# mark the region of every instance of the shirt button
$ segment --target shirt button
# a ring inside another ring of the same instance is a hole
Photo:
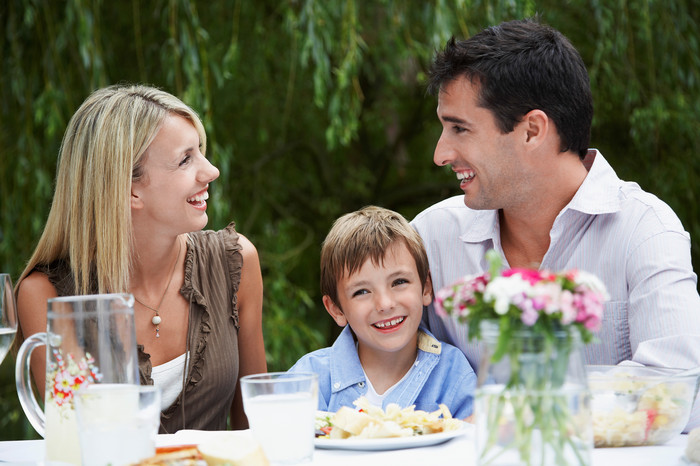
[[[365,382],[359,382],[358,385],[360,388],[364,388],[365,384]]]
[[[334,383],[334,388],[337,389],[340,387],[340,383],[339,382],[335,382],[337,383]]]

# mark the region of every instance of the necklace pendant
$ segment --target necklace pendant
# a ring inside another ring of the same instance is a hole
[[[160,338],[159,329],[159,327],[156,327],[156,338]]]
[[[160,316],[158,315],[154,315],[152,319],[152,324],[157,326],[158,325],[160,324],[162,320]]]

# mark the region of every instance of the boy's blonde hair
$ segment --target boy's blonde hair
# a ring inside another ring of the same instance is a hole
[[[206,137],[204,128],[197,114],[179,99],[164,91],[143,85],[116,85],[97,90],[86,99],[70,120],[61,145],[54,197],[45,228],[36,248],[16,286],[39,264],[49,264],[58,259],[68,259],[74,276],[75,294],[86,294],[90,292],[128,292],[132,253],[132,230],[130,200],[132,183],[144,176],[143,166],[147,156],[146,152],[167,117],[174,114],[183,117],[193,124],[199,135],[201,153],[206,154]],[[96,290],[90,284],[92,273],[96,278]]]
[[[348,276],[359,270],[369,257],[375,265],[381,265],[390,246],[400,241],[404,244],[415,261],[422,287],[425,286],[429,273],[428,257],[422,241],[418,233],[414,230],[403,216],[391,210],[375,206],[368,206],[337,219],[322,244],[320,267],[320,282],[322,295],[328,295],[334,303],[339,306],[337,294],[337,284],[343,277]]]

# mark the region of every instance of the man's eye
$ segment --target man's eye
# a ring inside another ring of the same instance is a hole
[[[465,132],[466,130],[465,128],[458,126],[453,126],[453,131],[458,134]]]
[[[179,164],[179,166],[181,166],[185,165],[190,162],[191,158],[191,156],[190,155],[186,155]]]

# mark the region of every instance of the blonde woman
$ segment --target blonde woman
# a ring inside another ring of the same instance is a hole
[[[226,430],[229,411],[233,428],[246,428],[238,382],[239,376],[266,371],[262,329],[262,280],[257,252],[252,243],[234,229],[233,223],[221,231],[202,231],[208,220],[206,212],[209,184],[219,176],[219,171],[206,158],[206,134],[197,114],[177,98],[159,89],[138,86],[111,86],[92,93],[70,120],[61,147],[54,199],[43,234],[16,287],[21,336],[46,330],[46,305],[48,297],[127,291],[135,296],[135,320],[141,382],[163,387],[161,433],[183,429]],[[35,352],[30,365],[37,387],[44,387],[45,357]]]

